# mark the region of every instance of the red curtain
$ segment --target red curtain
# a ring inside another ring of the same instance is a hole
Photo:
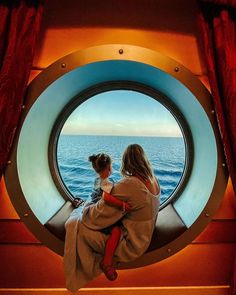
[[[201,45],[204,50],[208,71],[208,75],[212,93],[217,118],[226,157],[227,164],[235,192],[236,192],[236,0],[203,0],[198,2],[199,4],[199,24],[201,40]]]
[[[30,73],[36,44],[36,38],[38,34],[42,17],[43,5],[43,1],[18,0],[2,1],[0,0],[0,179],[5,169],[11,148],[14,136],[18,123],[23,103],[23,99]]]

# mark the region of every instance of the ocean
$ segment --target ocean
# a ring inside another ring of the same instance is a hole
[[[96,174],[87,158],[91,155],[103,152],[111,156],[112,160],[112,172],[111,177],[115,182],[121,180],[120,169],[121,160],[124,149],[130,144],[136,143],[141,145],[145,151],[153,167],[155,176],[158,178],[161,188],[161,203],[165,202],[171,195],[180,181],[184,169],[185,161],[185,146],[183,137],[151,137],[117,136],[73,135],[60,135],[58,142],[57,151],[58,166],[61,177],[65,185],[72,196],[83,198],[85,201],[91,194]]]

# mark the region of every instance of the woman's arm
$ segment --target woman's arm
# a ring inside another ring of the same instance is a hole
[[[124,217],[124,215],[123,211],[114,206],[111,206],[105,203],[104,199],[102,197],[97,203],[84,207],[82,217],[82,223],[87,227],[93,230],[100,230],[110,226],[114,224],[123,217]]]
[[[142,212],[146,212],[146,202],[147,200],[146,195],[147,193],[143,186],[144,185],[140,185],[140,181],[135,177],[129,177],[122,180],[115,184],[112,190],[112,194],[116,198],[129,204],[132,206],[129,218],[141,219],[141,220],[150,218],[150,216],[144,216]],[[96,204],[92,204],[88,207],[84,208],[82,219],[82,223],[87,227],[94,230],[99,230],[107,227],[116,223],[118,220],[128,218],[124,214],[124,212],[116,207],[108,205],[102,197]],[[138,217],[136,217],[138,213]]]
[[[131,206],[128,203],[121,200],[117,198],[106,192],[103,193],[103,198],[106,204],[107,203],[109,205],[117,207],[122,210],[124,211],[122,212],[127,212],[131,210]]]

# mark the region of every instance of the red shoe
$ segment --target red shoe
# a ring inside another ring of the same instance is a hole
[[[115,269],[112,265],[106,265],[102,262],[100,262],[100,267],[107,278],[108,280],[112,281],[116,280],[116,279],[118,275]]]

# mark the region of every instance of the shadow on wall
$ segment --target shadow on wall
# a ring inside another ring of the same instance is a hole
[[[196,1],[182,0],[130,0],[126,1],[108,0],[62,0],[59,5],[57,0],[52,0],[50,1],[46,1],[45,5],[43,25],[44,29],[48,27],[58,28],[63,27],[113,27],[145,29],[154,30],[182,32],[182,33],[191,34],[196,31],[195,18],[197,5]]]
[[[139,31],[146,30],[152,32],[166,32],[192,36],[196,35],[197,27],[196,28],[197,6],[196,0],[130,0],[126,1],[108,0],[61,0],[59,5],[57,0],[45,1],[44,10],[41,28],[34,60],[34,67],[39,70],[52,62],[47,59],[45,63],[38,62],[41,58],[41,54],[45,51],[44,44],[48,31],[64,29],[109,29],[131,29]],[[78,35],[76,40],[69,42],[68,48],[68,52],[61,52],[59,48],[56,48],[55,57],[53,60],[58,58],[81,47],[79,46],[74,47],[76,43],[83,44],[80,39],[82,35]],[[107,43],[107,39],[102,34],[101,39],[101,43]],[[61,46],[56,43],[59,47],[65,47],[62,42]],[[63,32],[60,38],[66,37]],[[94,45],[93,41],[89,46]],[[111,43],[118,43],[114,41]]]

